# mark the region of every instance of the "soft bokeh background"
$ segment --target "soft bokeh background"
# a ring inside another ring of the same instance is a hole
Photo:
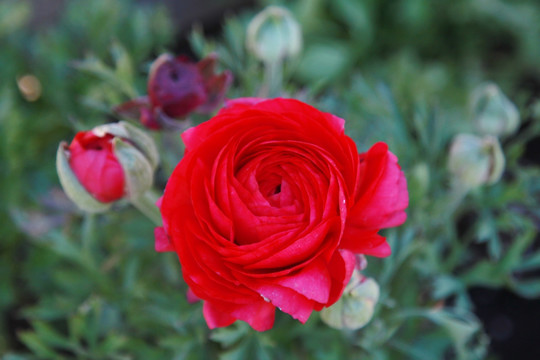
[[[397,155],[408,178],[411,202],[407,224],[387,233],[394,254],[388,259],[369,259],[366,273],[380,284],[381,296],[371,323],[357,331],[335,330],[323,324],[315,313],[304,326],[280,313],[273,330],[258,334],[243,324],[209,332],[202,318],[200,304],[188,305],[178,262],[173,254],[158,254],[153,251],[153,225],[128,204],[119,204],[112,213],[94,216],[82,214],[67,200],[59,186],[54,163],[58,142],[71,139],[75,133],[115,119],[110,108],[144,92],[149,63],[162,52],[186,53],[196,59],[215,51],[221,56],[221,68],[232,70],[236,78],[229,97],[265,94],[264,66],[245,48],[247,22],[270,1],[164,1],[78,0],[50,1],[0,0],[0,354],[3,359],[323,359],[536,359],[540,358],[540,239],[537,234],[540,224],[540,4],[535,0],[384,0],[294,0],[280,3],[290,9],[303,29],[304,43],[300,56],[284,62],[282,95],[301,99],[347,120],[347,131],[362,151],[377,141],[386,141]],[[517,131],[500,139],[507,163],[502,179],[494,185],[478,186],[465,194],[457,191],[447,165],[451,139],[460,132],[481,135],[474,126],[469,96],[484,81],[494,81],[519,109],[521,124]],[[155,178],[160,189],[183,153],[178,134],[153,134],[162,151],[163,162]]]

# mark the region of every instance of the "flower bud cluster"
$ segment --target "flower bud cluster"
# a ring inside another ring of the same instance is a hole
[[[452,141],[450,148],[448,167],[456,183],[464,189],[470,189],[484,185],[494,184],[501,178],[505,165],[505,158],[498,137],[512,135],[519,126],[519,114],[515,105],[505,96],[497,85],[492,83],[487,83],[481,85],[474,90],[471,97],[471,109],[473,124],[481,136],[470,134],[458,134]]]
[[[134,203],[152,186],[154,172],[159,160],[157,149],[151,137],[141,130],[126,122],[101,125],[89,131],[78,132],[70,145],[62,141],[57,152],[57,171],[62,185],[67,195],[83,210],[90,212],[99,212],[107,210],[113,202],[126,198]],[[209,113],[219,106],[224,99],[225,93],[232,81],[232,75],[228,70],[216,75],[217,56],[213,53],[197,63],[189,61],[185,56],[175,57],[169,54],[163,54],[154,61],[151,67],[147,85],[148,95],[125,102],[114,109],[117,114],[129,117],[138,117],[145,127],[156,130],[165,127],[178,127],[176,120],[187,118],[192,112]]]

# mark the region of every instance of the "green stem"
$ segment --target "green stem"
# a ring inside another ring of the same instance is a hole
[[[450,245],[450,254],[447,255],[445,260],[443,261],[442,268],[451,273],[457,266],[462,258],[463,260],[463,255],[469,244],[462,239],[457,239],[455,234],[453,233],[450,239],[454,239]],[[451,198],[447,206],[447,218],[452,218],[470,190],[470,188],[462,184],[455,184],[451,192]]]
[[[162,226],[162,222],[161,215],[156,203],[159,197],[154,191],[149,190],[139,197],[131,199],[131,203],[157,226]]]
[[[93,256],[95,250],[96,232],[96,214],[92,213],[85,213],[82,229],[81,243],[82,245],[82,253],[85,258],[92,262]]]
[[[265,68],[265,82],[268,92],[268,97],[271,98],[277,97],[281,94],[283,81],[283,76],[282,61],[276,61],[274,62],[265,62],[264,66]]]
[[[451,193],[451,198],[449,203],[447,206],[447,212],[448,216],[453,216],[463,201],[470,190],[470,188],[462,184],[455,184],[452,189],[450,195]]]

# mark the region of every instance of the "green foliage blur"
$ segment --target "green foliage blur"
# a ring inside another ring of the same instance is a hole
[[[245,47],[247,23],[266,4],[281,4],[290,9],[302,27],[304,42],[300,56],[283,62],[281,96],[294,97],[346,119],[346,130],[363,152],[376,141],[386,141],[397,156],[408,180],[410,200],[407,223],[385,233],[394,252],[388,259],[369,258],[365,273],[379,283],[382,292],[373,318],[367,326],[357,331],[331,329],[314,313],[305,325],[278,311],[274,329],[259,334],[240,321],[228,328],[209,331],[202,317],[201,304],[188,304],[178,261],[174,254],[154,252],[153,224],[126,203],[103,215],[88,215],[77,210],[61,191],[53,162],[59,141],[72,139],[75,132],[114,120],[110,107],[145,93],[149,63],[158,55],[175,45],[173,20],[164,8],[119,0],[68,1],[59,22],[40,29],[31,26],[31,2],[8,0],[0,2],[0,229],[0,354],[4,360],[43,359],[460,359],[497,358],[488,352],[489,339],[476,315],[467,290],[475,286],[506,288],[526,298],[540,298],[540,278],[533,273],[540,268],[540,210],[539,155],[531,157],[527,147],[540,133],[540,6],[536,0],[430,1],[323,0],[261,1],[258,7],[227,18],[219,35],[209,38],[199,26],[189,36],[191,47],[199,58],[217,51],[223,69],[231,69],[236,79],[228,97],[268,95],[264,66]],[[498,84],[520,111],[521,127],[517,133],[500,138],[507,163],[501,181],[465,191],[454,183],[447,166],[450,142],[457,133],[475,133],[469,95],[485,80]],[[152,133],[162,150],[162,164],[156,176],[156,187],[162,190],[168,176],[183,154],[179,134]]]

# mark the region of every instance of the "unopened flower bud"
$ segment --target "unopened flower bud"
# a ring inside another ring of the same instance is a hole
[[[482,138],[468,134],[459,134],[453,139],[450,150],[448,166],[456,181],[462,185],[471,188],[486,184],[493,184],[499,180],[504,170],[505,160],[499,141],[495,137],[487,135]]]
[[[497,85],[493,83],[487,83],[476,88],[471,97],[471,109],[474,123],[479,132],[484,134],[496,136],[509,135],[516,131],[520,122],[519,113],[515,105],[508,99]]]
[[[107,210],[112,203],[123,198],[138,198],[151,187],[154,171],[159,161],[157,149],[151,138],[142,131],[126,122],[121,122],[99,126],[91,130],[77,133],[70,145],[63,141],[58,148],[56,161],[58,174],[63,188],[72,201],[83,210],[90,212],[101,212]]]
[[[289,11],[284,8],[276,6],[269,6],[254,17],[248,25],[247,34],[247,47],[254,55],[262,61],[268,63],[276,63],[286,58],[295,56],[300,52],[302,45],[302,35],[300,26]]]
[[[379,286],[374,279],[365,277],[357,270],[355,270],[342,296],[336,303],[329,307],[321,310],[321,320],[331,327],[338,329],[346,329],[355,330],[364,327],[371,319],[374,313],[375,307],[378,301],[380,292]]]

